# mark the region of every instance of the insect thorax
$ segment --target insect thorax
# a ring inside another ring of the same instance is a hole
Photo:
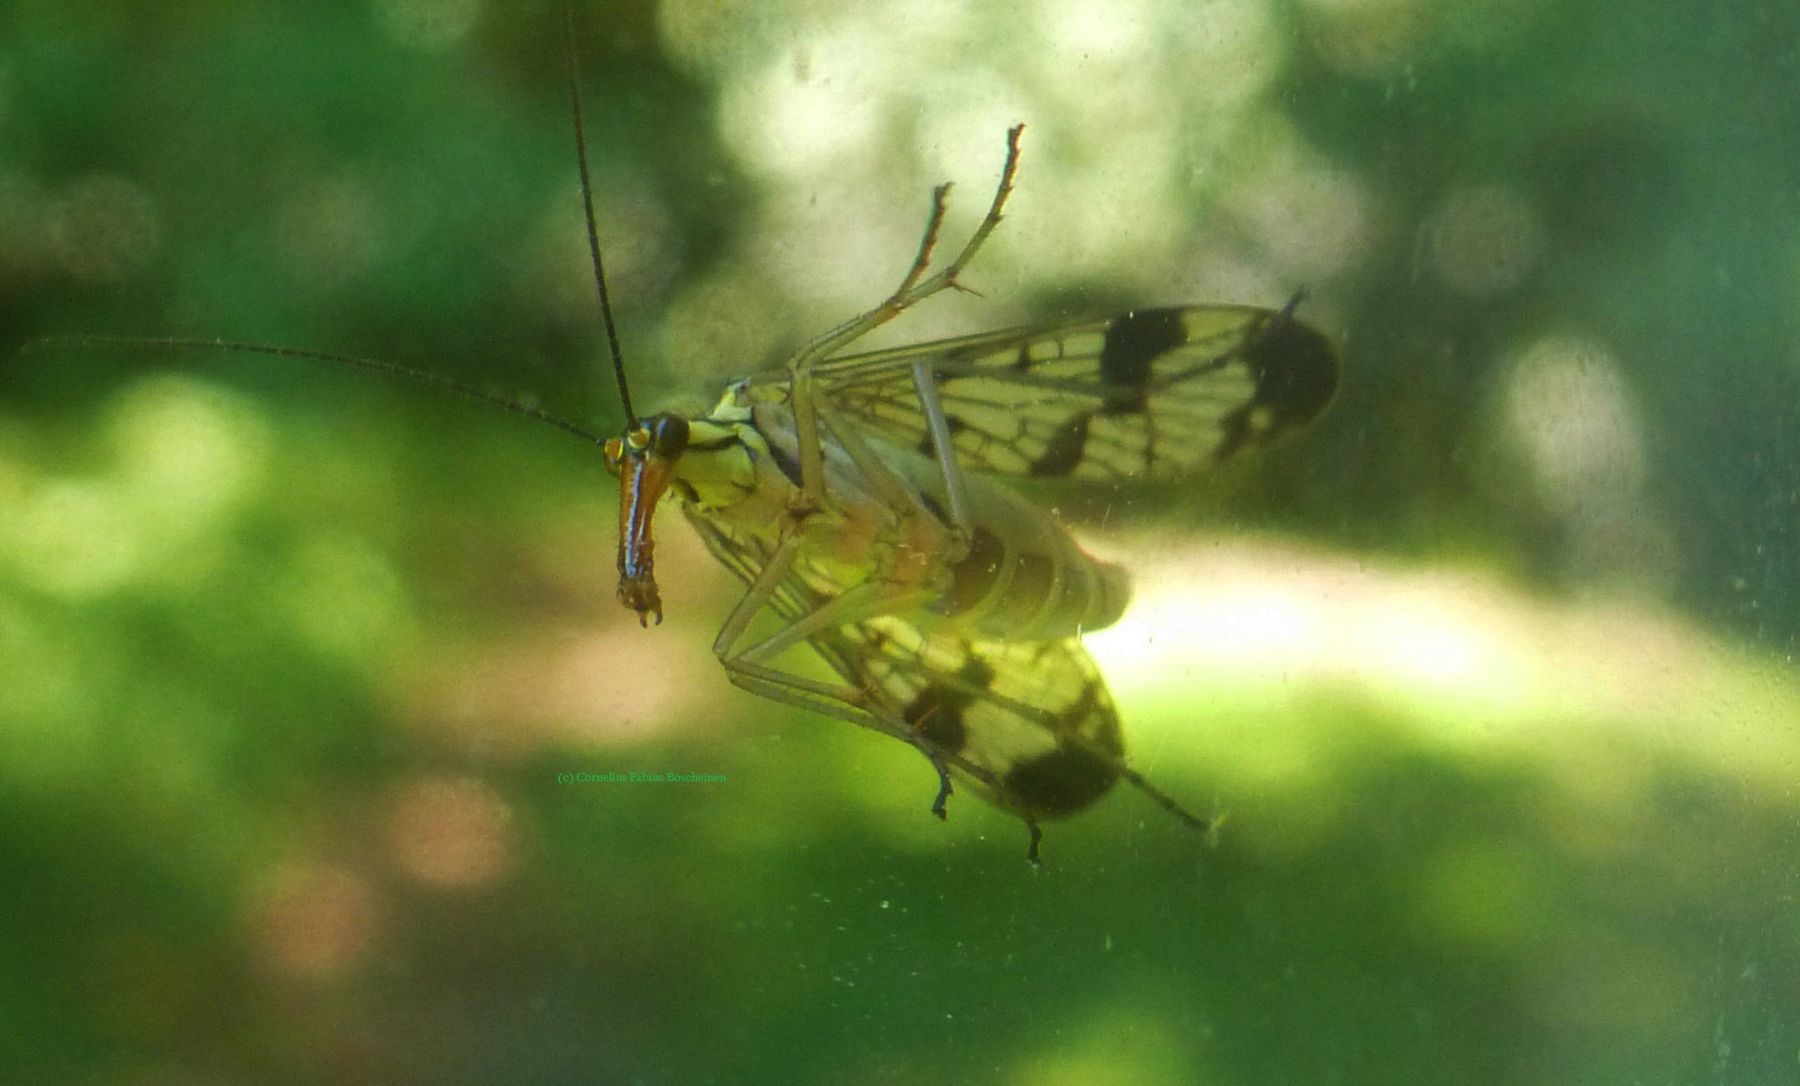
[[[796,574],[815,597],[829,598],[873,575],[889,579],[894,596],[911,594],[925,602],[910,610],[930,623],[945,621],[970,635],[1028,642],[1057,640],[1111,624],[1122,612],[1130,592],[1123,569],[1088,556],[1051,517],[1006,489],[976,477],[965,480],[974,512],[971,532],[957,530],[947,512],[942,466],[934,459],[863,434],[863,440],[911,496],[911,506],[899,511],[882,502],[868,477],[837,443],[822,446],[825,505],[806,517]],[[735,385],[707,417],[696,419],[672,489],[690,511],[765,554],[772,553],[800,493],[800,458],[790,410],[774,394],[753,398]]]

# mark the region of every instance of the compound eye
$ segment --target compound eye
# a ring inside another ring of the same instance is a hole
[[[617,436],[606,440],[603,445],[603,462],[608,472],[616,476],[620,473],[623,455],[623,442]]]
[[[686,419],[677,415],[662,415],[651,421],[650,440],[654,451],[657,455],[671,459],[679,457],[685,449],[689,439],[689,425]]]

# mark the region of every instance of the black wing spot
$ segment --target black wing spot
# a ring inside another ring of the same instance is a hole
[[[1113,762],[1078,747],[1064,746],[1050,752],[1023,761],[1008,769],[1002,780],[1003,794],[1020,809],[1036,816],[1049,818],[1071,815],[1091,805],[1111,788],[1119,774]]]
[[[1106,329],[1100,359],[1100,378],[1107,391],[1102,411],[1107,414],[1135,413],[1144,410],[1154,360],[1187,342],[1188,332],[1180,309],[1164,308],[1133,311],[1113,320]]]
[[[1283,313],[1275,314],[1245,344],[1241,353],[1257,385],[1250,401],[1221,418],[1222,437],[1214,458],[1225,460],[1252,441],[1268,441],[1288,430],[1309,424],[1322,412],[1334,395],[1338,378],[1335,351],[1323,334]]]
[[[1088,436],[1091,413],[1081,413],[1072,417],[1059,427],[1049,440],[1042,454],[1029,464],[1029,473],[1034,476],[1065,476],[1071,474],[1082,461]]]
[[[959,681],[973,688],[986,690],[997,675],[992,666],[978,656],[970,655],[966,663],[958,672],[957,677]]]
[[[1298,425],[1314,420],[1334,396],[1339,372],[1333,347],[1320,332],[1283,314],[1275,316],[1247,345],[1244,352],[1256,381],[1255,404],[1272,409],[1282,427]]]
[[[903,711],[903,718],[918,731],[921,737],[937,748],[951,754],[960,753],[967,740],[967,730],[963,717],[964,710],[971,698],[958,690],[940,683],[931,683],[924,687]]]
[[[992,666],[978,656],[971,654],[957,673],[955,684],[935,682],[926,685],[903,711],[903,718],[917,729],[921,737],[939,749],[949,753],[959,753],[968,739],[964,713],[977,696],[967,691],[986,691],[996,675]]]

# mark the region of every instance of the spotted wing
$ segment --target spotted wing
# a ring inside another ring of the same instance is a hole
[[[1023,476],[1063,477],[1104,481],[1132,478],[1168,479],[1200,471],[1243,450],[1305,425],[1321,414],[1337,387],[1335,352],[1324,336],[1292,315],[1293,304],[1282,310],[1223,305],[1138,310],[1114,318],[1051,328],[1022,328],[829,360],[816,371],[825,395],[837,410],[897,443],[932,456],[936,446],[914,382],[914,364],[924,360],[932,375],[960,464],[968,470]]]
[[[1099,799],[1122,774],[1138,780],[1124,765],[1119,720],[1098,668],[1076,640],[1018,643],[968,639],[948,629],[929,631],[898,616],[882,616],[820,632],[808,642],[851,688],[864,692],[868,709],[880,719],[882,732],[902,738],[914,736],[995,804],[1033,821],[1073,814]],[[728,525],[690,510],[689,518],[712,553],[741,580],[752,581],[769,558],[757,538],[732,532]],[[768,606],[782,620],[793,621],[823,602],[823,594],[791,575],[779,585]]]
[[[1103,680],[1088,653],[1073,639],[1032,644],[968,639],[948,631],[929,631],[892,615],[840,627],[812,639],[813,647],[852,685],[869,693],[886,716],[900,720],[992,802],[1032,822],[1075,814],[1099,799],[1125,771],[1119,720]]]

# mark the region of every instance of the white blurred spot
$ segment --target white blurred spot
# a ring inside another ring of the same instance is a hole
[[[1204,245],[1193,252],[1188,262],[1178,274],[1172,297],[1270,304],[1280,301],[1292,293],[1294,287],[1286,278],[1263,263],[1253,259],[1227,240]]]
[[[1152,110],[1139,113],[1137,123],[1070,131],[1026,131],[1026,167],[1031,182],[1018,190],[993,250],[984,254],[982,277],[991,273],[999,256],[1006,255],[1028,280],[1062,287],[1072,282],[1097,281],[1143,292],[1147,298],[1166,298],[1168,281],[1176,274],[1186,236],[1170,225],[1181,220],[1175,146],[1168,137],[1165,119]]]
[[[1118,625],[1083,637],[1142,745],[1165,728],[1168,741],[1203,750],[1214,772],[1259,774],[1301,754],[1280,735],[1259,735],[1253,707],[1258,700],[1365,695],[1393,705],[1431,743],[1465,743],[1485,757],[1522,753],[1541,758],[1550,748],[1591,753],[1590,740],[1617,731],[1788,794],[1800,743],[1790,727],[1800,695],[1792,669],[1621,592],[1579,605],[1476,572],[1387,568],[1261,540],[1199,540],[1177,546],[1163,536],[1112,542],[1101,553],[1132,568],[1139,595]],[[1195,701],[1211,692],[1224,704],[1250,709],[1235,732],[1194,731]]]
[[[1040,10],[1025,23],[1044,37],[1046,46],[1064,60],[1081,59],[1119,68],[1141,65],[1152,58],[1154,40],[1158,30],[1153,21],[1153,6],[1141,0],[1040,0]]]
[[[1009,128],[1036,116],[1025,89],[990,69],[952,74],[920,90],[921,105],[910,152],[916,170],[911,179],[922,228],[924,197],[932,185],[954,177],[964,179],[952,195],[953,203],[982,207],[991,193],[982,191],[977,178],[997,178],[1005,156],[1005,135]],[[1036,151],[1051,134],[1042,125],[1028,125],[1023,144]]]
[[[405,45],[428,50],[443,49],[463,38],[473,27],[481,14],[481,0],[374,0],[375,8],[381,26],[391,37]]]
[[[1267,259],[1295,283],[1314,283],[1343,271],[1360,259],[1370,246],[1373,232],[1371,198],[1366,185],[1345,170],[1322,161],[1301,146],[1279,143],[1260,165],[1248,169],[1237,178],[1222,200],[1233,215],[1260,245]]]
[[[1567,564],[1587,585],[1629,583],[1639,591],[1658,592],[1670,584],[1680,560],[1677,543],[1646,490],[1648,452],[1643,426],[1619,362],[1604,345],[1572,334],[1546,337],[1525,350],[1504,374],[1501,396],[1502,436],[1512,458],[1524,469],[1537,502],[1561,521]]]
[[[791,325],[789,335],[801,337],[862,311],[885,297],[895,286],[915,255],[930,205],[928,186],[909,192],[889,179],[871,179],[869,184],[831,184],[815,190],[796,187],[777,192],[764,202],[760,215],[745,235],[745,244],[766,279],[793,298],[812,305],[811,311],[796,309],[791,301],[775,316]]]
[[[1235,660],[1245,663],[1314,652],[1324,632],[1319,627],[1317,614],[1307,601],[1283,587],[1266,585],[1222,585],[1218,593],[1178,613],[1163,614],[1158,637],[1169,637],[1223,663]]]
[[[1560,335],[1542,339],[1524,351],[1505,374],[1503,397],[1504,426],[1511,443],[1529,471],[1541,501],[1562,512],[1572,512],[1600,497],[1638,492],[1645,477],[1644,437],[1633,401],[1616,359],[1605,346],[1580,336]]]
[[[1397,593],[1372,603],[1357,620],[1361,632],[1348,639],[1359,659],[1349,660],[1350,665],[1385,674],[1415,688],[1440,688],[1447,692],[1501,683],[1510,669],[1499,666],[1505,655],[1470,610],[1434,592]]]
[[[1270,84],[1286,63],[1283,40],[1273,20],[1270,6],[1257,0],[1199,0],[1177,7],[1165,46],[1167,90],[1190,95],[1193,101],[1211,111],[1250,101]]]
[[[845,28],[824,38],[810,39],[766,63],[753,78],[734,81],[725,88],[720,111],[721,137],[739,160],[756,173],[790,182],[839,160],[867,160],[889,104],[883,90],[892,43],[880,43],[862,29]]]
[[[678,372],[694,376],[721,377],[742,376],[769,363],[779,341],[793,333],[781,323],[792,318],[785,310],[786,300],[765,275],[757,273],[746,262],[733,261],[688,282],[668,305],[659,327],[656,353]]]
[[[749,5],[743,0],[663,0],[657,7],[658,31],[665,51],[672,59],[692,71],[710,75],[723,68],[739,46],[738,25],[741,11]]]
[[[843,14],[843,0],[662,0],[657,6],[658,29],[669,56],[693,72],[726,82],[745,67],[759,65],[776,49],[793,47],[797,35],[794,26],[819,26]],[[909,14],[930,6],[916,0],[903,6]],[[808,55],[803,50],[792,55],[803,67]]]
[[[1472,699],[1496,695],[1517,696],[1524,672],[1511,647],[1482,621],[1484,599],[1464,586],[1420,578],[1408,583],[1349,566],[1255,543],[1212,544],[1202,546],[1134,548],[1134,554],[1109,555],[1129,563],[1143,588],[1120,624],[1083,638],[1118,691],[1135,686],[1229,682],[1351,679],[1424,698]]]
[[[1091,282],[1164,300],[1183,271],[1197,209],[1212,202],[1218,187],[1207,175],[1212,162],[1229,159],[1246,131],[1260,132],[1254,114],[1286,59],[1287,39],[1264,0],[1027,0],[1015,5],[980,5],[961,0],[833,4],[812,0],[725,4],[670,0],[660,7],[662,32],[676,53],[720,82],[720,132],[727,146],[764,184],[739,258],[782,286],[784,319],[800,329],[858,312],[890,289],[918,240],[924,195],[940,180],[958,183],[939,257],[961,241],[991,194],[1000,134],[1014,122],[1027,124],[1023,162],[1005,228],[997,232],[967,281],[998,304],[1027,295],[1033,286]],[[1265,192],[1256,219],[1282,289],[1338,268],[1358,254],[1369,230],[1367,193],[1342,173],[1317,169]],[[931,306],[941,324],[958,324],[957,305],[946,299]],[[988,323],[1008,316],[992,303],[984,312]],[[890,333],[896,342],[922,333]]]
[[[1465,187],[1452,192],[1422,225],[1425,256],[1430,268],[1453,289],[1476,296],[1492,294],[1517,286],[1536,266],[1544,249],[1544,232],[1537,216],[1516,189],[1496,184]]]

